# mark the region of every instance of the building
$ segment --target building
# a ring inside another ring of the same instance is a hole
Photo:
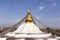
[[[52,39],[54,38],[49,38],[51,37],[51,33],[45,33],[40,30],[36,24],[34,24],[30,11],[31,10],[28,10],[27,15],[25,18],[24,23],[20,25],[19,26],[16,31],[7,33],[5,36],[4,34],[5,40],[51,40],[49,39],[54,40],[57,38]],[[19,23],[20,23],[20,22],[19,21]]]

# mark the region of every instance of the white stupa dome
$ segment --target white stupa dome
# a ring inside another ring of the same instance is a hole
[[[18,33],[42,33],[42,31],[40,31],[38,27],[33,23],[25,23],[20,26],[19,27],[15,32]]]

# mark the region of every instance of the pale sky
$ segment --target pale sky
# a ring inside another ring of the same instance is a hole
[[[30,7],[31,13],[32,15],[40,20],[48,25],[54,26],[58,26],[56,27],[60,28],[60,0],[0,0],[0,24],[3,25],[9,25],[14,24],[20,20],[20,19],[24,18],[25,15],[26,17],[27,11]]]

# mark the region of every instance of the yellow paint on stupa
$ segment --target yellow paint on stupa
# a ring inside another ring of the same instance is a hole
[[[31,23],[32,22],[32,18],[31,15],[30,10],[28,10],[27,15],[25,22],[27,22]]]

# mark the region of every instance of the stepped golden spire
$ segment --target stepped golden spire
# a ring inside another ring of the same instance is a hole
[[[29,9],[27,12],[27,16],[25,22],[32,22],[32,19],[31,14]]]

